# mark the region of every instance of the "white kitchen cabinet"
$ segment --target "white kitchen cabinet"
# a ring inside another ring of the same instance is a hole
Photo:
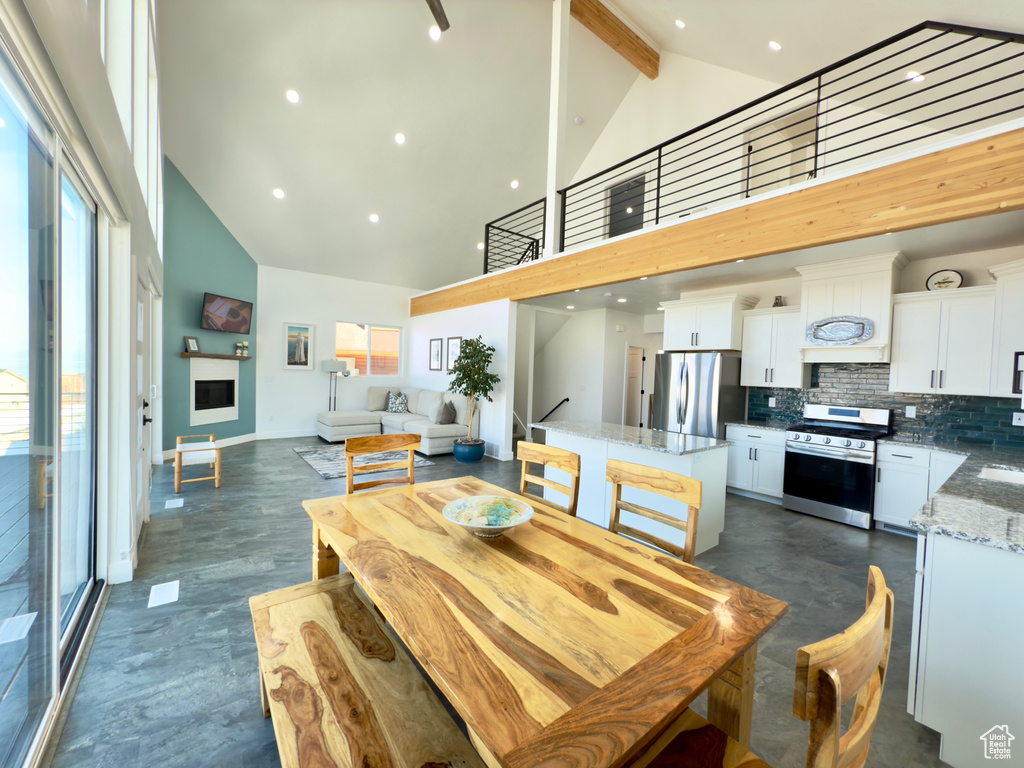
[[[907,528],[911,519],[949,478],[966,458],[962,455],[933,450],[921,447],[887,443],[882,443],[878,447],[873,515],[876,522]]]
[[[889,388],[893,392],[958,395],[988,395],[990,387],[992,349],[995,309],[995,289],[991,287],[963,288],[944,295],[932,292],[897,295],[893,315],[893,346]]]
[[[993,351],[992,374],[989,395],[999,397],[1020,397],[1024,375],[1021,360],[1024,356],[1024,259],[990,268],[989,272],[996,278],[996,316],[995,341]]]
[[[734,443],[729,449],[729,464],[727,472],[727,485],[734,490],[746,491],[759,497],[782,498],[783,490],[785,443],[785,432],[754,427],[730,425],[726,429],[726,439]]]
[[[805,329],[813,323],[834,317],[844,316],[866,318],[872,322],[873,334],[869,339],[849,345],[829,346],[801,340],[804,363],[821,362],[888,362],[890,358],[890,323],[893,294],[900,272],[908,260],[900,252],[795,267],[802,277],[801,302],[801,326]]]
[[[742,324],[742,311],[756,305],[756,299],[735,294],[675,300],[661,303],[665,308],[665,324],[663,346],[665,350],[679,351],[739,350],[741,346]]]
[[[799,307],[747,310],[743,316],[741,385],[757,387],[806,388],[809,384],[809,369],[803,365],[800,349],[804,334]]]

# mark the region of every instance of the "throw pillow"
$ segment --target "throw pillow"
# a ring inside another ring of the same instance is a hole
[[[407,395],[403,393],[401,394],[389,393],[387,411],[389,413],[408,413]]]
[[[438,421],[435,423],[442,424],[450,424],[455,422],[456,413],[455,408],[453,403],[449,401],[445,401],[442,408]]]
[[[429,409],[428,417],[432,423],[439,424],[443,413],[444,405],[443,398],[439,398]]]

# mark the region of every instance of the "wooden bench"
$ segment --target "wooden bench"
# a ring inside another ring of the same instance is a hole
[[[360,598],[352,576],[347,573],[252,597],[250,601],[258,650],[264,716],[271,716],[283,768],[391,766],[395,768],[484,768],[484,764],[379,615]]]

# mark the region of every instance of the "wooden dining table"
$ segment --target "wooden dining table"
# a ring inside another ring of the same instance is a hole
[[[643,763],[643,755],[703,691],[708,690],[708,719],[743,745],[749,745],[757,640],[786,612],[788,604],[533,501],[534,518],[496,538],[479,538],[441,514],[446,503],[470,495],[520,496],[473,477],[459,477],[377,491],[304,501],[303,505],[313,521],[313,579],[338,574],[342,562],[466,724],[473,745],[491,768],[608,767]]]

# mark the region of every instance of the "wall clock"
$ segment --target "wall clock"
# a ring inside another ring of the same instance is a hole
[[[963,275],[957,271],[945,269],[937,271],[927,278],[926,283],[927,290],[936,290],[953,289],[961,287],[963,283]]]

